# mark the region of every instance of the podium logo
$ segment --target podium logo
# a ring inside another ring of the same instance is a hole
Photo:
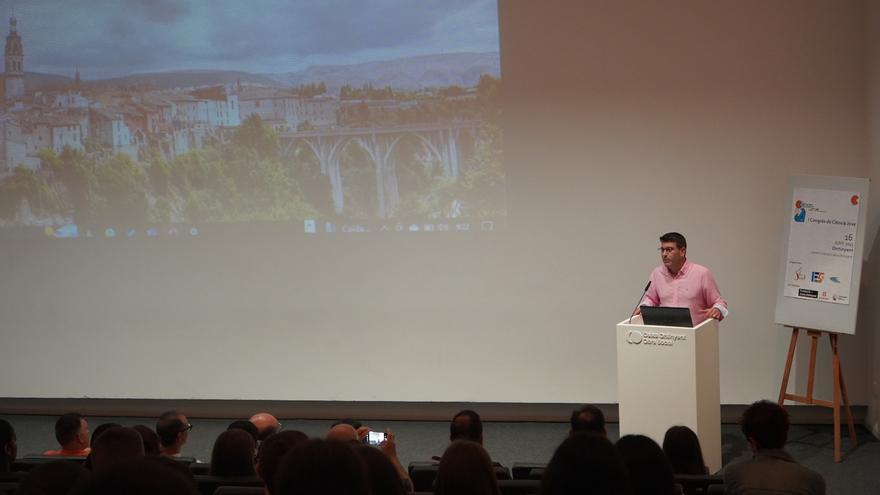
[[[640,344],[643,339],[643,335],[641,331],[635,330],[630,330],[627,334],[626,339],[628,344]]]

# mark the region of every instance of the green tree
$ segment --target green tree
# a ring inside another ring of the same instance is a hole
[[[255,151],[260,158],[276,158],[279,156],[280,148],[278,135],[274,130],[263,122],[259,115],[255,114],[250,114],[235,131],[232,141],[237,147]]]

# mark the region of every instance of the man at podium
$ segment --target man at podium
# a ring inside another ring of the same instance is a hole
[[[697,326],[706,319],[713,318],[720,321],[729,314],[727,302],[722,298],[714,277],[707,267],[688,261],[686,257],[687,245],[685,237],[676,231],[662,235],[659,239],[661,244],[659,249],[663,265],[654,269],[650,276],[650,284],[641,305],[671,307],[686,307],[690,309],[693,325]]]

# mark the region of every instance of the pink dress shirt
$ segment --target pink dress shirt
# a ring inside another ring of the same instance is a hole
[[[722,319],[727,316],[728,310],[726,301],[722,298],[714,277],[707,267],[686,261],[676,275],[672,275],[663,264],[652,271],[650,278],[651,285],[641,305],[672,307],[690,307],[693,324],[697,326],[704,321],[703,311],[716,306],[722,314]]]

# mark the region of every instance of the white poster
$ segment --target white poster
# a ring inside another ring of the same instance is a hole
[[[839,304],[850,304],[851,279],[858,227],[859,193],[836,190],[794,188],[794,201],[791,217],[786,272],[785,296],[801,299],[813,300]]]

